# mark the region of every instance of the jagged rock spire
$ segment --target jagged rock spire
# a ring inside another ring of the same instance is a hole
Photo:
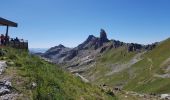
[[[100,32],[100,45],[102,45],[104,43],[109,41],[107,37],[107,35],[104,29],[101,29]]]

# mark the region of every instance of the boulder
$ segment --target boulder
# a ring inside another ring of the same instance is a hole
[[[4,80],[4,85],[8,87],[12,87],[12,83],[10,81],[6,80]]]
[[[4,82],[0,82],[0,96],[7,94],[9,94],[11,92],[12,86],[11,82],[6,80],[2,81]]]
[[[1,88],[0,86],[0,96],[3,95],[10,93],[10,91],[6,86],[2,86]]]
[[[170,99],[168,99],[170,96],[169,94],[161,94],[161,99],[166,100],[170,100]]]
[[[0,75],[4,72],[7,66],[6,61],[0,61]]]
[[[37,87],[37,83],[33,82],[32,81],[31,88],[36,88]]]

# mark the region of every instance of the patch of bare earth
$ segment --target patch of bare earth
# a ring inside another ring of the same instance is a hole
[[[18,75],[18,71],[16,67],[8,66],[7,67],[6,61],[0,61],[0,66],[2,70],[3,68],[2,74],[0,74],[0,100],[20,100],[22,99],[26,100],[30,100],[30,98],[28,98],[27,94],[29,94],[28,90],[26,94],[26,96],[24,92],[26,92],[25,89],[26,91],[26,87],[24,87],[24,82],[25,82],[24,78]]]

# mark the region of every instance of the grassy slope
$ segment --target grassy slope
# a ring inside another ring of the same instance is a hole
[[[162,68],[167,66],[167,64],[170,65],[170,63],[168,63],[164,65],[163,64],[170,56],[170,39],[166,39],[168,40],[162,42],[154,49],[153,50],[146,53],[142,56],[143,58],[144,59],[140,61],[133,65],[132,66],[132,67],[118,73],[116,73],[110,76],[106,76],[104,75],[112,69],[108,66],[106,65],[109,63],[124,63],[130,60],[135,54],[136,53],[130,53],[130,54],[126,52],[125,48],[120,48],[113,50],[110,51],[104,54],[97,62],[95,67],[91,69],[87,75],[92,76],[99,77],[93,82],[98,84],[105,83],[111,86],[112,88],[112,86],[124,83],[126,83],[124,89],[131,91],[133,91],[149,93],[153,92],[158,93],[165,93],[170,92],[170,79],[166,78],[161,78],[153,76],[156,74],[163,74],[167,72]]]
[[[163,65],[162,67],[163,62],[169,58],[170,56],[170,39],[167,40],[162,42],[158,47],[151,51],[145,54],[144,59],[138,63],[137,62],[134,66],[133,65],[131,70],[133,70],[135,75],[134,79],[130,80],[128,84],[126,85],[125,89],[137,91],[142,92],[148,92],[165,93],[170,92],[170,79],[166,78],[162,78],[154,77],[154,75],[159,73],[163,73],[162,70]]]
[[[69,73],[64,71],[55,65],[49,63],[42,60],[37,57],[30,55],[26,52],[9,48],[8,47],[6,56],[0,58],[7,60],[9,66],[10,66],[7,70],[5,74],[8,74],[13,76],[12,82],[17,91],[23,93],[21,94],[25,94],[20,98],[23,99],[29,98],[27,99],[46,100],[80,100],[80,99],[84,100],[88,100],[105,99],[103,100],[110,99],[115,99],[115,97],[112,97],[103,92],[97,87],[90,84],[84,83],[78,78],[74,77]],[[37,83],[37,87],[33,89],[32,87],[31,89],[31,85],[32,81]],[[14,61],[14,64],[9,63]]]
[[[13,83],[17,90],[25,94],[26,98],[28,95],[34,99],[81,99],[83,98],[88,99],[111,99],[111,97],[102,92],[99,88],[92,85],[81,82],[81,80],[72,76],[72,75],[53,65],[43,61],[38,58],[34,56],[29,55],[25,52],[22,53],[16,50],[12,49],[8,49],[7,58],[8,62],[12,61],[15,62],[15,66],[8,67],[7,73],[14,75]],[[104,54],[101,58],[96,61],[98,61],[96,65],[93,69],[90,69],[87,75],[91,76],[92,74],[98,78],[93,82],[98,84],[102,83],[106,83],[112,86],[123,82],[127,82],[124,89],[132,91],[142,92],[151,93],[149,92],[161,93],[165,93],[170,92],[170,79],[154,77],[154,74],[160,74],[165,73],[163,69],[163,62],[170,57],[170,39],[164,41],[157,47],[154,50],[150,51],[143,55],[143,60],[142,60],[135,64],[130,68],[118,73],[114,74],[110,76],[104,76],[110,69],[110,67],[106,65],[109,63],[125,63],[131,59],[136,53],[127,53],[126,48],[120,48],[111,50]],[[34,89],[30,89],[30,83],[35,81],[38,85],[38,87]],[[22,82],[17,83],[18,80]]]
[[[124,81],[126,78],[125,76],[122,80],[122,75],[125,75],[126,77],[126,73],[122,74],[121,76],[117,76],[114,78],[111,76],[107,76],[105,75],[113,69],[109,66],[112,64],[119,63],[125,63],[129,61],[136,53],[132,52],[134,53],[128,53],[126,48],[124,47],[120,47],[122,48],[113,49],[103,54],[102,57],[97,60],[96,66],[89,70],[87,75],[89,76],[93,76],[96,78],[92,81],[96,84],[100,84],[105,83],[109,85],[114,85],[120,82],[120,81]]]

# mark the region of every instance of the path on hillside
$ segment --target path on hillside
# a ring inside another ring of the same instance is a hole
[[[114,64],[111,65],[112,69],[110,73],[109,71],[106,75],[107,76],[109,76],[113,74],[124,70],[131,67],[131,66],[141,60],[142,60],[141,56],[145,53],[147,52],[146,51],[139,53],[134,56],[131,60],[124,64],[118,64],[120,63]]]
[[[151,58],[147,58],[147,59],[150,63],[149,70],[151,71],[153,67],[153,62]]]
[[[88,83],[90,81],[78,73],[74,74],[79,77],[79,79],[80,77],[82,81],[86,83]]]
[[[104,89],[106,93],[109,89],[110,90],[121,100],[160,100],[161,96],[160,98],[161,93],[160,95],[144,94],[131,91],[121,90],[119,91],[118,89],[118,91],[113,89],[112,87],[107,87]],[[126,64],[123,65],[127,67],[123,68],[120,70],[118,71],[121,71],[132,66],[134,64],[143,59],[140,57],[146,52],[141,52],[143,53],[139,53],[137,54]],[[78,73],[74,73],[74,75],[82,79],[83,82],[89,82],[89,80],[88,80],[84,77]],[[52,63],[51,61],[44,59],[46,61]],[[150,59],[148,60],[151,62],[153,61]],[[152,63],[151,64],[150,68],[152,68]],[[103,91],[103,87],[99,87],[102,89]]]
[[[161,66],[162,70],[164,70],[164,74],[154,74],[154,77],[165,78],[170,78],[170,58],[169,58],[163,62],[160,66]]]
[[[6,71],[8,67],[6,63],[6,61],[0,61],[0,100],[16,100],[16,99],[19,95],[15,92],[14,91],[13,87],[12,86],[12,82],[11,84],[12,78],[14,76],[6,74],[5,71]]]
[[[100,88],[106,92],[110,91],[111,92],[115,95],[116,95],[119,100],[170,100],[165,98],[169,96],[170,96],[169,94],[156,94],[150,93],[152,94],[143,93],[139,93],[132,91],[128,91],[116,88],[115,88],[105,85],[106,86],[100,86],[102,87]]]

